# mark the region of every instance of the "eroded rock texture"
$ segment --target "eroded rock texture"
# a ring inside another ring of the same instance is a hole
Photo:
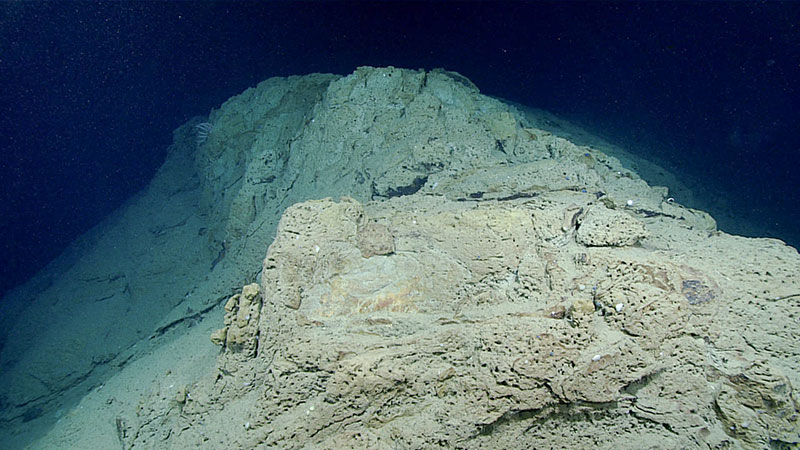
[[[687,244],[681,252],[613,240],[602,246],[579,243],[574,229],[562,227],[565,212],[603,207],[592,194],[560,192],[509,201],[457,202],[430,196],[412,196],[364,205],[349,198],[303,202],[287,209],[265,259],[261,285],[264,301],[257,329],[249,330],[259,341],[255,355],[229,348],[220,355],[217,378],[201,381],[192,397],[166,424],[185,445],[210,445],[217,440],[239,448],[534,448],[565,447],[640,448],[649,441],[663,448],[749,448],[797,440],[796,372],[790,370],[792,348],[766,343],[775,338],[794,340],[796,331],[786,328],[788,316],[799,308],[790,300],[762,301],[760,318],[743,313],[746,295],[741,287],[735,238],[682,229]],[[364,256],[359,246],[359,224],[380,223],[394,238],[395,252]],[[658,219],[626,216],[610,224],[616,231],[659,227]],[[776,271],[762,286],[768,298],[795,282],[789,271]],[[763,241],[760,259],[797,257],[793,249],[772,241]],[[152,445],[156,430],[145,425],[135,445]],[[771,315],[776,318],[748,331],[747,324]]]
[[[91,304],[98,315],[95,337],[110,332],[125,307],[138,319],[121,325],[115,348],[137,342],[134,324],[155,338],[227,300],[225,321],[211,339],[222,347],[213,375],[143,398],[135,411],[120,411],[116,430],[125,448],[647,448],[776,448],[797,445],[800,289],[798,252],[776,240],[739,238],[718,232],[711,216],[670,201],[666,187],[652,187],[603,150],[578,146],[532,125],[533,121],[516,108],[483,95],[464,77],[451,72],[362,67],[348,76],[322,75],[270,79],[230,100],[209,115],[207,139],[197,146],[188,125],[177,132],[172,156],[143,199],[122,215],[133,231],[109,223],[102,236],[127,235],[87,243],[87,255],[39,295],[8,335],[0,364],[16,387],[0,389],[0,401],[9,406],[3,420],[19,422],[112,361],[128,361],[132,354],[112,354],[102,345],[90,345],[80,322],[61,320],[86,313],[81,305]],[[95,364],[51,364],[46,352],[78,335],[70,361],[99,361]],[[147,225],[156,205],[167,210],[156,228]],[[36,335],[30,327],[47,322],[52,334]],[[179,250],[159,260],[161,249],[175,241]],[[127,252],[122,240],[148,252]],[[63,293],[82,292],[84,297],[67,301]],[[190,274],[176,283],[176,267]],[[186,194],[182,210],[172,201]]]

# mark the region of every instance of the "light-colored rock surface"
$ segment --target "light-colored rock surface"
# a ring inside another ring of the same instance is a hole
[[[258,342],[258,335],[257,330],[262,304],[259,285],[254,283],[242,287],[242,292],[231,297],[226,303],[224,308],[226,312],[224,320],[225,327],[214,332],[210,338],[212,342],[227,349],[251,355],[255,353]]]
[[[148,190],[91,234],[82,250],[53,264],[65,274],[13,295],[33,299],[27,309],[2,322],[8,326],[0,366],[14,384],[2,386],[5,422],[19,426],[26,418],[48,417],[62,397],[94,381],[121,387],[118,380],[138,372],[153,385],[104,412],[95,424],[129,448],[644,448],[758,448],[798,443],[799,291],[797,251],[775,240],[738,238],[718,232],[711,216],[673,201],[665,187],[651,187],[616,158],[594,148],[577,146],[536,126],[533,116],[482,94],[458,73],[363,67],[344,77],[324,75],[270,79],[225,103],[207,118],[212,127],[205,142],[196,147],[190,124],[178,130],[170,159]],[[70,409],[34,448],[93,448],[78,430],[92,423],[84,405],[98,405],[103,397],[92,394]],[[114,335],[108,343],[75,345],[74,366],[48,361],[42,352],[63,350],[65,341]],[[181,372],[179,384],[159,380],[137,363],[158,356]],[[170,352],[164,342],[195,326],[208,331],[196,340],[176,339]],[[190,364],[192,354],[221,348],[216,363]],[[41,334],[33,327],[49,320],[56,335]],[[72,301],[48,301],[68,293]]]
[[[598,205],[588,209],[584,216],[577,219],[580,226],[576,235],[578,242],[587,246],[627,246],[635,244],[646,237],[645,225],[640,221],[622,212],[609,209],[602,205]]]
[[[139,416],[132,447],[228,445],[238,448],[517,448],[567,447],[638,448],[656,438],[660,448],[755,448],[798,440],[797,382],[796,330],[787,328],[800,309],[795,298],[769,301],[799,288],[788,265],[770,272],[769,279],[742,281],[748,275],[735,263],[740,238],[681,228],[685,241],[680,252],[634,245],[586,246],[574,239],[574,231],[533,226],[558,222],[571,207],[602,207],[593,194],[555,191],[525,200],[456,202],[433,196],[410,196],[362,205],[351,199],[310,201],[288,208],[266,257],[261,281],[264,299],[255,357],[230,349],[219,356],[217,375],[200,380],[195,399],[170,415],[168,400],[154,399]],[[385,224],[395,238],[395,253],[364,258],[357,247],[358,224],[369,221]],[[796,251],[775,241],[761,240],[755,261],[800,261]],[[759,290],[760,317],[748,318],[746,303],[756,301],[743,287]],[[162,441],[165,426],[172,428],[171,438]],[[753,319],[763,319],[760,327],[747,328]],[[659,222],[642,216],[635,223]],[[617,220],[619,230],[626,230],[627,221]]]

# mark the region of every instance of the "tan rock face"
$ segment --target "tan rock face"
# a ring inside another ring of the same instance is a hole
[[[239,437],[238,446],[352,447],[402,439],[407,448],[426,448],[443,439],[465,448],[514,447],[523,442],[525,447],[589,445],[586,429],[621,448],[635,448],[654,431],[641,423],[667,423],[670,430],[656,433],[667,448],[730,442],[730,426],[736,426],[737,441],[757,446],[770,436],[791,441],[787,432],[798,427],[792,377],[786,375],[777,360],[751,354],[757,365],[723,363],[727,345],[747,353],[747,346],[728,341],[737,316],[719,314],[731,288],[722,274],[681,254],[630,247],[585,245],[563,221],[564,212],[603,208],[590,196],[573,195],[558,208],[549,207],[557,196],[473,204],[420,196],[362,205],[350,199],[313,201],[288,208],[266,258],[262,278],[263,306],[254,284],[228,301],[226,351],[219,358],[219,378],[234,389],[196,406],[206,411],[216,403],[245,402],[250,416],[269,417],[281,427],[253,421],[254,439]],[[359,224],[380,222],[393,231],[394,252],[363,257]],[[616,219],[602,235],[622,236],[632,225],[615,214]],[[185,413],[194,404],[188,400],[175,426],[206,429]],[[286,302],[287,293],[298,296],[297,306]],[[230,416],[223,412],[213,414],[220,423]],[[575,417],[592,416],[592,422],[575,421]],[[532,223],[554,224],[538,230]],[[256,305],[261,305],[261,315],[251,313]],[[255,350],[253,336],[260,338]]]
[[[359,228],[358,233],[358,247],[361,251],[362,256],[366,258],[376,255],[385,255],[393,253],[395,249],[394,238],[389,229],[385,224],[370,222]]]
[[[650,443],[666,448],[760,448],[799,442],[797,326],[800,254],[776,241],[743,239],[713,232],[712,218],[664,200],[665,190],[651,188],[608,156],[522,125],[509,110],[487,100],[452,74],[363,68],[332,83],[300,138],[294,141],[286,175],[318,187],[332,188],[342,178],[318,176],[356,167],[373,178],[353,188],[360,197],[368,185],[377,201],[363,203],[349,197],[298,202],[286,208],[263,261],[259,292],[250,285],[226,304],[225,328],[211,339],[224,345],[213,377],[197,382],[179,412],[154,397],[131,433],[133,447],[208,446],[210,442],[236,448],[594,448],[598,445],[629,450]],[[443,164],[414,193],[403,191],[427,168]],[[325,155],[302,153],[309,148],[326,148]]]
[[[213,344],[221,346],[225,346],[226,342],[227,331],[227,327],[225,327],[212,332],[210,339]]]
[[[600,204],[589,210],[580,221],[580,226],[577,230],[576,238],[581,243],[588,246],[607,246],[616,247],[633,245],[647,236],[644,223],[623,212],[606,208]]]
[[[249,354],[254,354],[258,341],[258,326],[262,303],[259,285],[254,283],[243,287],[241,293],[233,296],[225,303],[225,327],[212,333],[210,339],[214,344],[223,346],[227,350],[238,353]]]

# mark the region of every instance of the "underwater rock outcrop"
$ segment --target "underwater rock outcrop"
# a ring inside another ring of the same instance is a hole
[[[640,448],[643,440],[657,439],[665,449],[728,446],[747,448],[797,441],[798,414],[793,363],[767,341],[788,345],[794,332],[785,327],[798,304],[770,300],[794,283],[790,268],[775,269],[769,279],[742,281],[743,272],[735,260],[742,242],[738,238],[681,227],[684,245],[679,251],[656,247],[636,228],[637,243],[589,246],[575,239],[574,229],[560,226],[565,213],[599,206],[595,195],[577,192],[554,192],[504,201],[458,202],[435,196],[410,196],[362,204],[352,199],[307,201],[287,208],[264,261],[261,285],[264,300],[259,322],[248,339],[258,339],[258,350],[247,357],[228,348],[219,357],[216,378],[200,380],[194,391],[200,400],[190,401],[166,423],[152,421],[170,407],[155,401],[141,417],[134,446],[156,446],[165,425],[182,445],[212,445],[215,439],[238,448],[492,448],[591,447]],[[379,223],[391,232],[396,250],[389,254],[364,256],[358,248],[357,229],[365,223]],[[798,256],[794,250],[775,241],[752,241],[749,265]],[[747,311],[747,289],[765,290],[759,312]],[[662,225],[655,219],[628,217],[655,231]],[[627,221],[618,221],[608,227],[622,233],[630,228]]]
[[[651,186],[602,149],[579,146],[540,128],[519,109],[483,95],[465,77],[451,72],[362,67],[348,76],[322,75],[270,79],[229,100],[203,121],[203,139],[197,143],[195,121],[179,129],[169,159],[147,191],[85,239],[80,250],[54,263],[60,273],[14,295],[34,298],[6,329],[0,367],[10,383],[0,387],[5,422],[21,422],[56,405],[60,396],[115,370],[224,304],[225,318],[202,344],[221,346],[212,374],[145,396],[134,406],[116,406],[116,433],[124,448],[641,448],[644,441],[670,448],[757,448],[798,444],[798,315],[800,308],[799,254],[777,240],[740,238],[717,231],[711,216],[672,201],[665,187]],[[66,341],[71,349],[58,364],[45,358]],[[46,322],[48,333],[34,332]]]
[[[665,448],[751,448],[798,443],[797,336],[792,323],[798,312],[797,251],[775,240],[737,238],[716,231],[710,217],[667,200],[665,188],[651,188],[600,151],[580,147],[525,125],[525,120],[449,74],[364,68],[331,84],[288,157],[310,163],[302,179],[328,193],[341,181],[320,175],[335,169],[361,180],[349,198],[302,201],[286,208],[262,266],[260,285],[262,304],[257,326],[248,328],[258,347],[251,354],[225,348],[219,356],[215,376],[198,380],[191,399],[177,412],[165,401],[153,398],[131,422],[132,448],[165,445],[250,448],[641,448],[643,442],[657,442]],[[321,149],[318,156],[309,156],[302,143]]]

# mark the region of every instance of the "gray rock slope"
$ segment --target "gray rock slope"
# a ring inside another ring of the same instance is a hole
[[[100,225],[41,276],[16,292],[3,321],[5,335],[0,367],[11,382],[3,386],[4,420],[12,424],[32,419],[68,392],[122,365],[164,334],[176,331],[218,304],[225,303],[226,319],[210,339],[222,348],[213,377],[200,377],[177,397],[145,396],[137,410],[119,416],[119,434],[125,448],[644,448],[767,448],[798,443],[798,313],[800,302],[798,251],[776,240],[740,238],[716,231],[712,217],[672,201],[665,187],[651,187],[613,157],[591,147],[580,147],[540,129],[514,107],[480,94],[470,81],[455,73],[362,67],[349,76],[316,75],[268,80],[232,99],[210,115],[208,139],[196,146],[191,123],[179,130],[167,163],[149,188],[113,218]]]

